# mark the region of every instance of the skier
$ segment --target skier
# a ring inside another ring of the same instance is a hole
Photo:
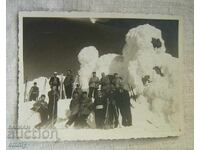
[[[78,116],[80,103],[79,94],[76,92],[74,92],[73,95],[73,97],[70,103],[70,107],[69,105],[70,109],[70,115],[68,120],[65,126],[67,128],[73,124],[76,120]]]
[[[65,91],[67,98],[71,98],[72,94],[73,85],[74,81],[74,77],[70,68],[69,70],[68,68],[67,73],[67,74],[64,80]]]
[[[132,119],[130,105],[131,107],[129,92],[123,88],[122,84],[119,88],[118,90],[117,88],[116,95],[116,99],[117,105],[120,111],[120,113],[122,117],[122,125],[125,126],[131,126],[132,124]]]
[[[52,86],[51,90],[48,92],[49,101],[48,105],[49,117],[49,122],[54,124],[56,122],[57,116],[57,102],[59,99],[59,93],[57,89],[57,86]]]
[[[96,128],[101,129],[105,128],[104,127],[104,125],[106,110],[106,104],[107,104],[105,95],[104,94],[101,90],[98,90],[98,92],[97,96],[94,101],[94,108],[95,118]]]
[[[33,110],[40,113],[41,122],[34,127],[36,128],[40,128],[44,126],[44,124],[45,126],[48,120],[48,105],[46,101],[45,100],[46,96],[45,95],[41,95],[39,99],[36,103],[34,103],[32,110]]]
[[[100,75],[102,75],[102,79],[101,77],[100,82],[102,92],[107,93],[109,89],[110,81],[108,76],[106,76],[104,72]]]
[[[37,86],[37,82],[34,82],[34,84],[31,88],[29,93],[30,97],[29,96],[29,101],[33,101],[31,100],[36,101],[38,99],[39,93],[39,88]]]
[[[88,93],[89,98],[92,98],[93,93],[95,95],[93,97],[95,98],[96,97],[99,86],[99,79],[96,75],[96,72],[94,72],[93,71],[92,76],[89,81],[89,95]]]
[[[87,123],[87,119],[92,110],[93,104],[92,105],[92,101],[89,97],[88,99],[87,92],[83,92],[82,95],[81,99],[80,100],[80,107],[79,111],[78,116],[75,122],[75,127],[89,127],[89,125]]]
[[[60,84],[60,80],[57,76],[57,72],[54,72],[53,77],[51,77],[49,83],[50,87],[55,86],[56,86],[56,89],[59,90]]]
[[[77,82],[76,87],[73,92],[74,95],[75,92],[78,93],[79,99],[81,96],[83,91],[82,90],[79,84]]]
[[[117,127],[119,123],[118,118],[118,108],[116,102],[116,89],[114,84],[111,84],[111,88],[109,92],[107,94],[108,102],[107,106],[108,104],[108,114],[109,124],[111,128],[115,128]]]

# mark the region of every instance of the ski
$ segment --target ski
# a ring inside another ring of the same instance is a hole
[[[25,84],[24,97],[24,102],[28,101],[27,100],[27,82],[29,81],[25,80]]]
[[[60,92],[60,99],[65,99],[64,86],[63,74],[61,74],[61,79]]]

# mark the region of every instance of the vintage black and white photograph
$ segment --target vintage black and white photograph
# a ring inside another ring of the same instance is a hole
[[[73,12],[69,13],[65,12],[19,12],[19,35],[18,72],[18,126],[25,127],[35,131],[56,131],[56,139],[51,139],[64,141],[71,140],[125,139],[136,138],[147,138],[158,137],[179,136],[182,132],[182,121],[183,117],[182,112],[182,102],[181,91],[182,87],[181,66],[181,19],[177,17],[150,15],[116,14]],[[29,140],[42,140],[30,136]]]

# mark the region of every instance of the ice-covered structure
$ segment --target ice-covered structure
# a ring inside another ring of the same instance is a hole
[[[164,40],[162,38],[162,34],[160,30],[148,24],[144,24],[146,25],[141,25],[135,28],[130,29],[126,35],[126,43],[122,51],[122,55],[114,54],[105,54],[99,57],[95,57],[98,55],[91,56],[97,53],[96,47],[86,47],[79,53],[78,57],[80,58],[86,57],[83,59],[91,60],[92,65],[79,61],[82,67],[79,72],[82,83],[87,90],[88,86],[84,83],[85,79],[89,79],[92,71],[96,71],[98,76],[100,77],[101,72],[105,72],[107,74],[112,74],[116,72],[124,78],[125,88],[129,89],[127,85],[131,85],[134,89],[135,93],[139,96],[137,101],[142,101],[142,103],[146,103],[148,108],[146,114],[154,113],[158,118],[154,117],[158,122],[158,124],[162,124],[161,123],[160,119],[163,119],[163,123],[171,121],[177,123],[175,119],[179,113],[179,105],[177,101],[179,97],[178,89],[180,84],[178,79],[180,71],[178,65],[178,58],[173,57],[169,54],[166,51]],[[89,74],[84,74],[81,72],[86,72]],[[140,105],[137,107],[145,107]],[[93,53],[90,51],[96,51]],[[145,108],[141,108],[142,110]]]

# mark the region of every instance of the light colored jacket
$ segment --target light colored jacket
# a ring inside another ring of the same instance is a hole
[[[99,78],[97,77],[91,77],[89,81],[89,87],[98,88],[99,84]]]

